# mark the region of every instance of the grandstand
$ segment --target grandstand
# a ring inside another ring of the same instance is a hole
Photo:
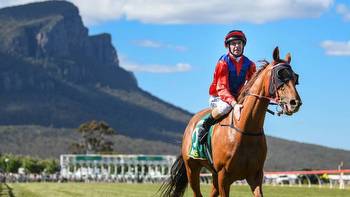
[[[171,165],[175,162],[176,158],[175,156],[167,155],[78,155],[69,154],[60,156],[61,177],[68,180],[95,181],[124,182],[160,182],[170,174]]]

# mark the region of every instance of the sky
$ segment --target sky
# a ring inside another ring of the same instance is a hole
[[[79,7],[84,24],[89,28],[89,34],[110,33],[120,61],[120,66],[134,73],[141,88],[166,101],[191,112],[195,113],[208,106],[208,89],[212,79],[214,68],[219,57],[227,52],[223,43],[224,37],[229,30],[239,29],[245,32],[248,41],[245,50],[245,56],[256,62],[263,59],[272,60],[272,51],[277,45],[280,49],[281,58],[289,52],[293,55],[291,64],[294,70],[300,76],[298,88],[303,104],[298,112],[292,116],[277,116],[267,115],[265,123],[265,134],[290,140],[336,148],[350,150],[350,103],[350,75],[350,2],[345,0],[247,0],[243,1],[233,0],[119,0],[69,0]],[[0,0],[0,7],[9,6],[32,2],[32,0]]]

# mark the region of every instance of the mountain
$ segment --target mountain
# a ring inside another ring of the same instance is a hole
[[[184,129],[186,121],[190,118],[191,113],[164,102],[139,88],[133,73],[127,71],[120,67],[116,50],[112,45],[110,34],[104,34],[89,36],[88,29],[84,27],[78,10],[73,4],[63,1],[49,1],[1,9],[0,14],[0,57],[1,61],[0,92],[0,100],[3,106],[0,110],[0,125],[36,125],[71,128],[76,128],[82,123],[93,119],[104,120],[110,124],[113,128],[117,128],[118,132],[129,136],[170,141],[179,131]]]
[[[48,1],[0,9],[0,143],[0,153],[10,153],[36,155],[42,157],[55,157],[68,152],[68,146],[80,138],[75,130],[80,124],[92,120],[104,120],[119,134],[112,137],[117,153],[170,154],[178,154],[181,141],[181,137],[186,125],[192,114],[185,110],[163,101],[138,87],[134,74],[120,67],[117,50],[112,46],[110,34],[89,35],[88,30],[83,24],[77,7],[67,1]],[[350,151],[340,150],[268,137],[269,150],[266,169],[271,170],[286,170],[308,168],[324,168],[335,169],[340,161],[344,161],[346,167],[350,167]]]

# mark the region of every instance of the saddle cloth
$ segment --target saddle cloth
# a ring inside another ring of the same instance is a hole
[[[189,152],[189,157],[196,159],[198,159],[207,160],[208,158],[206,154],[206,150],[208,147],[210,154],[211,152],[211,142],[213,131],[213,125],[210,129],[207,138],[207,145],[199,143],[198,134],[199,127],[203,124],[204,120],[211,114],[208,113],[199,120],[196,125],[192,134],[191,146]]]

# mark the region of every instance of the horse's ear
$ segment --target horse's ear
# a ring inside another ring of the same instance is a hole
[[[291,55],[292,54],[288,53],[285,58],[285,59],[288,63],[289,65],[291,61]]]
[[[279,50],[278,46],[276,46],[273,52],[273,57],[274,61],[279,62],[280,58],[279,54]]]

